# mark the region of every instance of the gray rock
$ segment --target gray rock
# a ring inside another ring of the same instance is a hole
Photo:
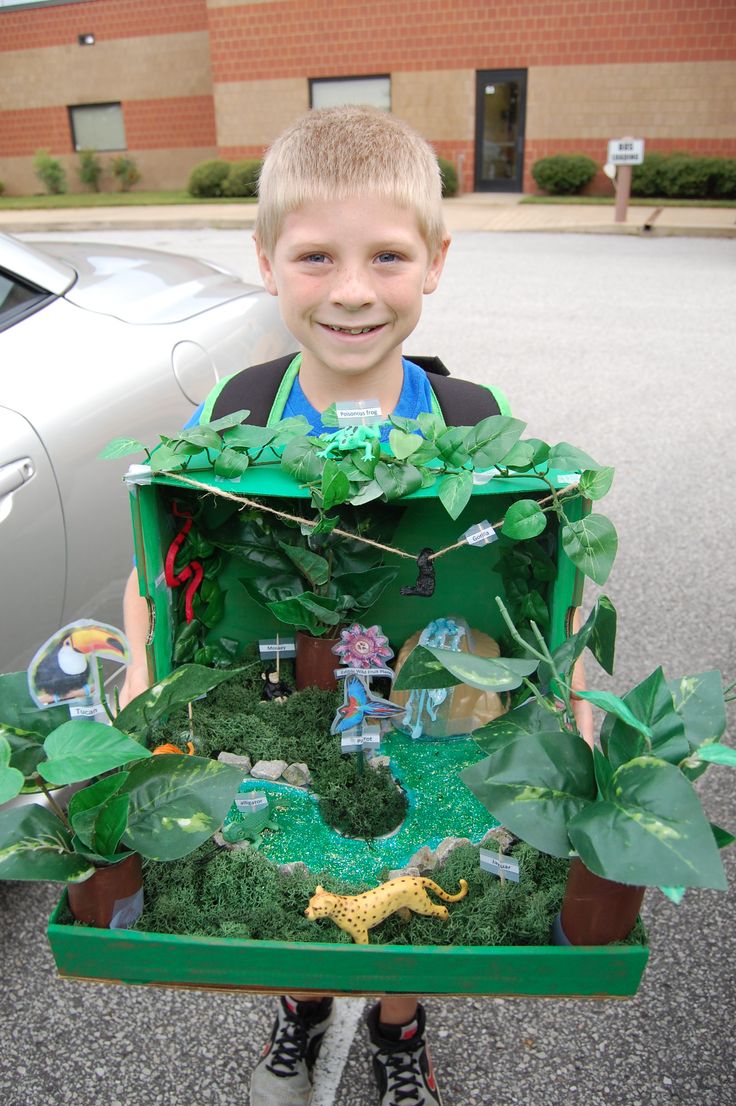
[[[221,752],[218,756],[218,761],[241,768],[245,774],[250,774],[252,763],[250,756],[244,754],[243,756],[227,752]]]
[[[480,847],[484,847],[490,842],[495,842],[498,846],[498,851],[502,852],[508,848],[515,839],[504,827],[500,826],[492,829],[485,834],[480,843]]]
[[[290,784],[302,787],[311,784],[311,776],[307,764],[303,762],[297,762],[286,767],[282,774],[283,778]]]
[[[366,760],[367,765],[375,770],[381,767],[390,767],[390,757],[383,755],[374,755]]]
[[[454,850],[459,847],[472,844],[469,838],[451,836],[442,840],[438,845],[435,851],[436,858],[439,865],[443,864]]]
[[[280,760],[274,760],[270,761],[262,760],[255,763],[251,769],[251,775],[253,778],[274,781],[278,780],[282,775],[287,766],[287,762]]]
[[[421,875],[420,870],[416,867],[409,866],[399,869],[389,870],[388,879],[390,880],[404,876],[418,877]]]
[[[278,866],[279,872],[284,875],[292,875],[297,873],[307,875],[309,874],[309,868],[303,861],[296,861],[294,862],[289,862]]]
[[[434,871],[438,865],[438,860],[435,852],[425,845],[420,848],[409,860],[407,867],[417,868],[420,872]]]

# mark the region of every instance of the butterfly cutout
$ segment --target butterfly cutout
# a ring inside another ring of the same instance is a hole
[[[357,676],[351,676],[345,680],[345,701],[338,709],[330,730],[331,734],[340,734],[360,725],[367,719],[382,719],[405,713],[405,708],[378,697],[373,696]]]

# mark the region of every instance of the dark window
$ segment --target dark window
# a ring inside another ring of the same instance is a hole
[[[122,108],[121,103],[105,103],[69,107],[69,111],[73,142],[75,150],[83,150],[110,151],[127,149]]]
[[[6,329],[21,319],[32,313],[54,297],[48,292],[21,281],[13,275],[0,270],[0,330]]]

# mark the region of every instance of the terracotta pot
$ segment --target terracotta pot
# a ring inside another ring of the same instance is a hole
[[[555,943],[577,945],[601,945],[625,939],[634,927],[643,899],[645,887],[618,883],[601,878],[588,870],[579,859],[575,858],[571,862],[562,909],[555,926]]]
[[[140,854],[134,853],[117,864],[97,869],[93,876],[81,883],[71,883],[67,885],[68,901],[71,912],[77,920],[99,928],[126,928],[132,926],[142,910],[143,898],[142,872]]]
[[[295,681],[297,690],[312,686],[325,690],[336,690],[337,682],[334,676],[334,669],[338,666],[339,658],[332,652],[332,648],[339,642],[340,638],[320,637],[313,637],[301,631],[296,632],[296,642]]]

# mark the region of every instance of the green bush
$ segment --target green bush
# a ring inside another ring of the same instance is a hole
[[[188,191],[193,196],[202,198],[222,196],[225,184],[230,172],[230,163],[220,159],[213,159],[198,164],[191,172],[188,184]]]
[[[595,161],[584,155],[568,155],[562,154],[539,159],[532,167],[532,175],[537,185],[551,195],[571,195],[579,192],[596,174],[598,167]]]
[[[34,172],[49,193],[54,194],[60,194],[66,192],[66,173],[60,161],[52,156],[48,150],[40,149],[35,153],[33,164]]]
[[[260,159],[249,159],[232,164],[222,186],[222,194],[231,197],[256,197],[258,192],[258,179],[262,163]]]
[[[677,152],[667,155],[656,153],[647,154],[642,165],[633,167],[632,178],[632,195],[637,196],[670,198],[705,199],[713,198],[730,199],[736,198],[736,159],[695,156],[682,152]]]
[[[441,174],[442,184],[442,197],[449,197],[455,196],[458,192],[459,188],[458,174],[455,166],[452,162],[442,157],[437,158]]]
[[[82,183],[90,187],[94,192],[100,192],[100,180],[103,171],[103,167],[99,157],[95,151],[91,149],[86,149],[79,152],[79,161],[78,174]]]
[[[0,180],[0,196],[4,195],[5,190],[5,186],[4,182]]]
[[[141,179],[141,173],[134,159],[127,155],[120,155],[112,159],[111,164],[111,172],[118,182],[120,191],[127,192]]]

